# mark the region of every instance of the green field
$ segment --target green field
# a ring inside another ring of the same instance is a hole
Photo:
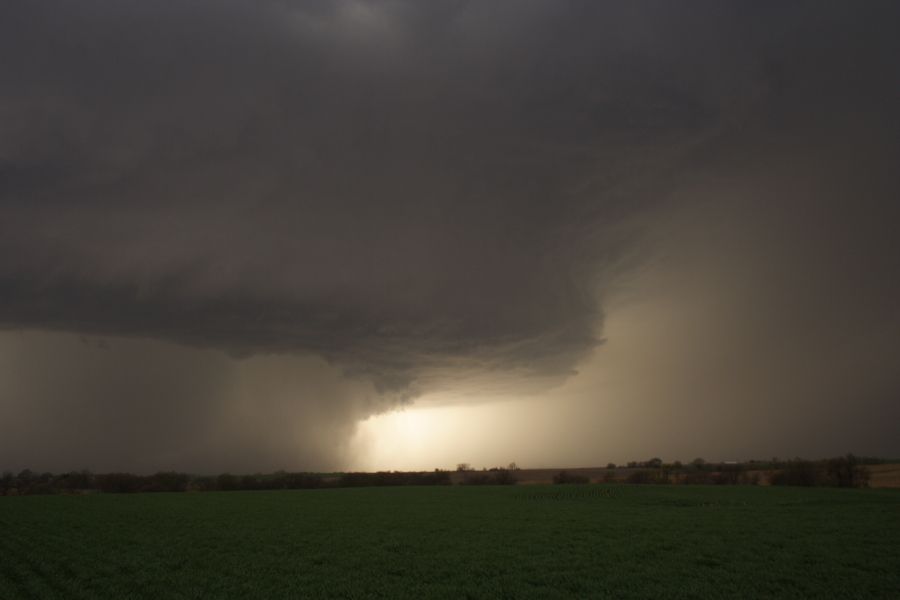
[[[254,492],[12,497],[0,498],[0,598],[326,598],[561,598],[565,597],[654,598],[900,598],[900,492],[893,490],[864,490],[740,487],[608,486],[562,486],[374,488]]]

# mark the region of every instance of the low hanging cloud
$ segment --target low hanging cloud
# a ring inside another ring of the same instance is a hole
[[[145,472],[168,469],[210,472],[292,469],[338,469],[347,463],[346,442],[359,415],[384,408],[371,384],[348,380],[321,359],[309,356],[259,356],[238,361],[214,350],[200,350],[166,342],[126,338],[88,338],[71,334],[40,332],[0,333],[0,419],[4,424],[0,455],[6,468],[93,469],[101,471],[134,470]]]
[[[0,53],[11,58],[0,74],[0,324],[37,371],[9,370],[3,407],[14,422],[62,422],[63,406],[98,409],[115,396],[119,420],[140,429],[141,414],[155,414],[171,454],[193,467],[339,465],[339,441],[356,420],[429,392],[479,386],[488,373],[494,388],[534,394],[568,380],[604,339],[604,318],[630,282],[696,276],[696,290],[718,281],[719,267],[684,272],[664,268],[667,255],[707,251],[726,263],[733,258],[747,296],[730,297],[722,318],[778,323],[798,352],[826,370],[832,359],[824,336],[801,336],[796,327],[893,325],[895,241],[882,225],[895,216],[896,187],[889,175],[896,156],[897,43],[887,25],[894,7],[703,5],[689,12],[663,3],[630,4],[535,2],[263,2],[14,2],[0,24]],[[85,457],[92,464],[122,445],[121,468],[165,460],[160,444],[133,432]],[[33,330],[111,340],[109,350],[50,341]],[[174,388],[128,384],[120,372],[154,373]],[[714,229],[722,205],[730,234],[714,243],[693,244]],[[32,455],[24,436],[4,447],[51,462],[56,446]],[[96,370],[96,379],[75,384],[68,366],[82,363]],[[790,297],[754,314],[752,298]],[[34,375],[45,368],[63,370],[56,387]],[[690,341],[664,340],[677,352],[691,352]],[[84,436],[109,423],[82,422]],[[179,371],[179,354],[197,370]],[[257,383],[241,388],[236,372]],[[743,357],[752,373],[758,355]],[[761,265],[782,264],[777,274]]]

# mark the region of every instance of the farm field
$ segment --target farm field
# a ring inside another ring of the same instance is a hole
[[[870,487],[900,487],[900,464],[892,463],[890,464],[872,465],[868,467],[871,474],[871,479],[869,483]]]
[[[579,486],[437,487],[356,488],[299,491],[0,497],[0,598],[729,598],[897,598],[900,591],[900,491],[808,488],[594,485]]]

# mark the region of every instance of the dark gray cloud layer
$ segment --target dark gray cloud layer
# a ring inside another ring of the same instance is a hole
[[[604,299],[656,261],[693,246],[694,227],[662,226],[690,215],[703,222],[722,209],[729,216],[728,235],[696,251],[733,257],[747,294],[747,319],[777,323],[799,354],[822,356],[821,369],[828,370],[826,332],[873,324],[894,332],[899,248],[891,227],[898,215],[895,167],[900,157],[900,48],[892,26],[899,14],[895,3],[814,3],[386,2],[100,2],[12,2],[0,26],[0,246],[0,326],[154,339],[225,351],[233,356],[313,353],[392,396],[416,396],[485,370],[514,381],[529,375],[527,388],[563,380],[602,338]],[[773,312],[753,313],[753,297],[784,296],[784,303],[764,303]],[[374,409],[349,402],[348,420]],[[862,375],[896,365],[858,365]],[[878,392],[894,407],[898,387]],[[689,341],[671,340],[672,352],[684,352]],[[696,268],[703,283],[720,270]]]

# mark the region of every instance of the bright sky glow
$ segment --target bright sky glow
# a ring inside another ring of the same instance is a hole
[[[413,407],[377,415],[361,421],[350,445],[359,461],[354,468],[369,470],[431,470],[435,468],[453,469],[459,462],[468,462],[478,469],[484,466],[505,466],[510,462],[520,460],[515,456],[516,434],[522,431],[511,419],[522,407],[510,402],[492,402],[483,404]]]

